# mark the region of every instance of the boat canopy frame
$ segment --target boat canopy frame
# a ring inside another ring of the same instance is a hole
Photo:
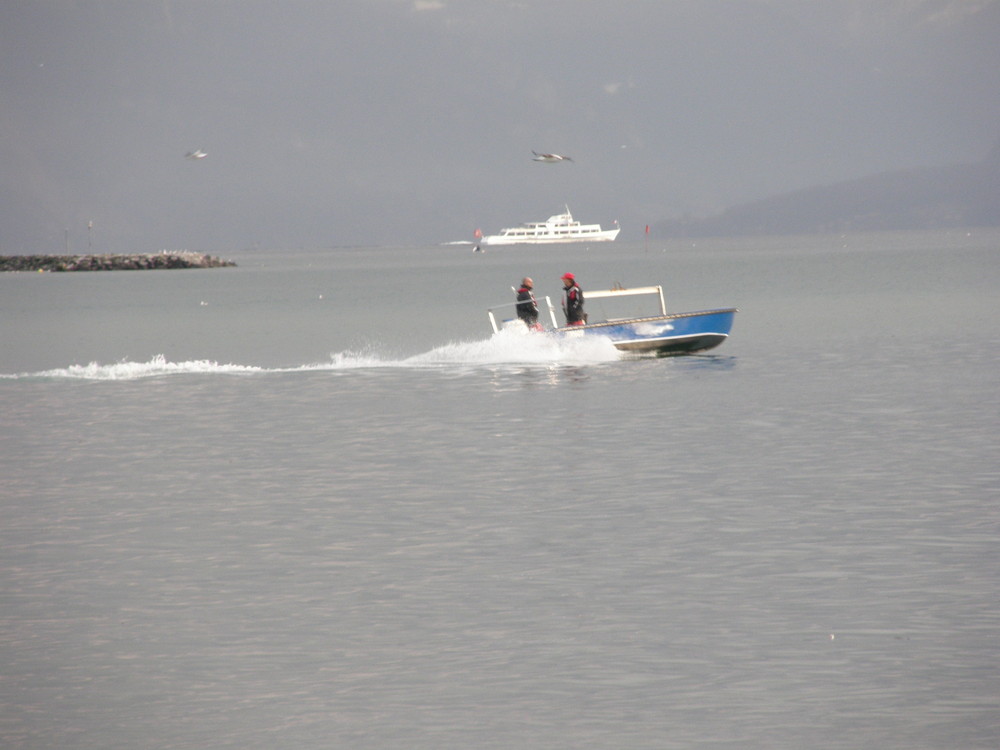
[[[584,291],[584,299],[587,300],[626,296],[634,296],[646,294],[657,294],[660,305],[660,315],[663,316],[667,315],[665,301],[661,285],[641,287],[628,288],[617,286],[607,290]]]

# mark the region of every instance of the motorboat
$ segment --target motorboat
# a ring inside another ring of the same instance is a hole
[[[579,242],[610,242],[616,239],[620,231],[617,220],[614,224],[614,228],[605,230],[598,224],[582,224],[573,217],[567,205],[565,212],[551,216],[544,221],[522,223],[518,226],[501,229],[499,234],[482,236],[480,243],[486,245],[543,244]]]
[[[592,322],[588,319],[584,325],[562,326],[557,325],[555,309],[549,297],[543,298],[551,320],[551,328],[542,330],[543,334],[563,337],[580,336],[600,336],[608,338],[618,350],[630,353],[663,356],[703,352],[718,346],[728,339],[738,308],[723,308],[689,312],[667,313],[662,288],[658,285],[627,289],[620,286],[607,290],[585,291],[584,298],[587,303],[597,300],[647,295],[656,295],[660,314],[608,319]],[[488,314],[494,333],[498,333],[505,325],[524,325],[518,318],[499,321],[492,308]]]

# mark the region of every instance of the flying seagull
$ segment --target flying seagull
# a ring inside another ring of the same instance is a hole
[[[568,156],[556,154],[540,153],[533,151],[534,156],[532,160],[537,161],[551,163],[556,163],[562,161],[574,161]]]
[[[200,149],[195,150],[186,154],[186,158],[191,159],[204,159],[208,154]]]

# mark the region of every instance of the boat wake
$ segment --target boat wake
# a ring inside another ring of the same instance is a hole
[[[92,363],[30,373],[0,374],[0,380],[37,379],[59,379],[93,381],[127,381],[178,375],[211,375],[250,376],[274,374],[397,368],[402,369],[449,369],[460,368],[474,370],[481,367],[526,366],[544,367],[597,364],[620,360],[622,356],[608,339],[593,336],[561,339],[531,333],[512,326],[485,340],[451,343],[414,356],[396,358],[372,352],[341,352],[332,354],[328,362],[285,367],[268,367],[230,363],[224,364],[211,360],[171,361],[159,354],[146,362],[122,361],[111,364]]]

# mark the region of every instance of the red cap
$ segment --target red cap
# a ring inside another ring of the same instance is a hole
[[[568,279],[572,281],[576,280],[575,279],[574,275],[571,273],[566,272],[561,278],[562,279]]]

